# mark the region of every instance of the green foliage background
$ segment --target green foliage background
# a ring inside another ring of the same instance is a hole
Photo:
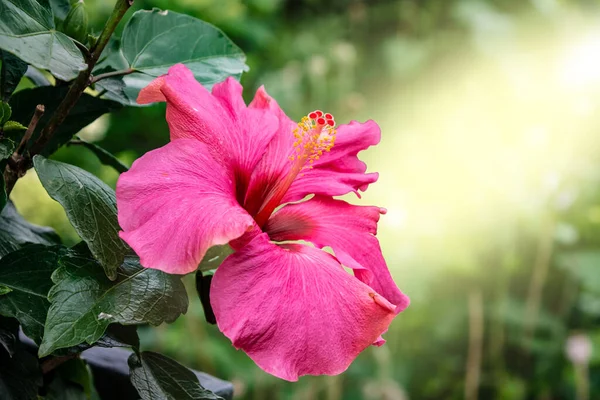
[[[250,69],[242,78],[247,99],[263,84],[293,119],[319,108],[333,113],[338,121],[376,119],[383,129],[382,145],[363,154],[371,171],[380,171],[380,181],[369,189],[360,204],[376,204],[390,209],[382,221],[379,234],[386,257],[399,286],[412,298],[412,305],[393,322],[384,347],[367,349],[343,376],[306,378],[293,385],[264,374],[212,326],[205,323],[199,300],[192,297],[188,314],[174,323],[140,332],[145,349],[163,352],[185,364],[234,382],[238,399],[464,399],[469,356],[480,349],[479,399],[575,399],[585,385],[589,385],[589,398],[600,398],[600,84],[600,80],[589,69],[600,70],[598,36],[599,2],[591,0],[422,0],[199,0],[135,0],[134,9],[166,8],[206,20],[222,28],[247,55]],[[127,165],[147,151],[168,142],[163,104],[142,108],[124,108],[88,126],[80,135],[114,153]],[[77,237],[60,206],[48,197],[31,172],[19,181],[12,195],[19,209],[31,222],[51,226],[75,244]],[[101,165],[87,148],[72,146],[61,149],[54,158],[80,166],[113,185],[118,173]],[[581,376],[564,352],[568,337],[579,332],[591,340],[593,350],[588,369]],[[91,25],[99,30],[112,8],[112,2],[87,0]],[[472,327],[482,326],[482,343],[478,343]],[[193,282],[186,282],[191,294]]]

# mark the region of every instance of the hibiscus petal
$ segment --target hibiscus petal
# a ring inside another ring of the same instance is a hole
[[[197,81],[191,71],[181,63],[170,68],[167,74],[156,79],[139,93],[138,103],[143,104],[159,101],[167,101],[167,119],[172,140],[184,138],[192,138],[197,139],[209,145],[214,157],[234,166],[236,173],[241,175],[246,185],[251,172],[261,158],[278,127],[278,118],[266,109],[250,108],[246,107],[242,97],[242,86],[230,76],[223,82],[214,85],[212,94]],[[245,187],[239,191],[245,192]]]
[[[282,176],[288,173],[291,167],[291,163],[289,157],[293,150],[294,138],[292,132],[297,124],[291,120],[279,106],[275,100],[267,94],[266,90],[261,86],[257,91],[255,96],[249,107],[255,109],[268,110],[278,117],[279,122],[277,132],[269,144],[262,158],[257,164],[251,177],[246,196],[244,206],[251,215],[255,215],[259,210],[264,200],[278,182],[282,180]]]
[[[294,381],[301,375],[338,374],[346,370],[355,357],[378,338],[387,328],[395,315],[394,306],[378,295],[369,287],[346,273],[334,257],[320,250],[304,245],[288,245],[284,249],[268,241],[268,235],[260,234],[239,251],[228,257],[217,270],[211,283],[211,302],[219,328],[232,342],[235,347],[243,350],[264,370],[283,379]]]
[[[138,253],[142,266],[180,275],[194,271],[208,248],[214,245],[227,243],[245,233],[254,224],[251,216],[238,205],[235,196],[235,187],[231,173],[213,158],[206,145],[197,140],[179,139],[146,154],[135,162],[129,171],[122,174],[118,180],[116,193],[119,223],[123,230],[120,235]]]
[[[359,190],[364,192],[370,183],[374,183],[378,178],[378,173],[366,173],[366,164],[358,159],[357,154],[362,150],[379,143],[381,135],[379,127],[374,121],[370,120],[364,123],[353,121],[346,125],[341,125],[336,128],[337,132],[334,146],[330,152],[324,153],[322,157],[314,162],[313,168],[304,170],[291,185],[281,203],[297,201],[310,194],[319,194],[329,196],[338,196],[353,192],[360,198]]]
[[[399,290],[392,278],[382,254],[376,235],[377,231],[377,223],[383,210],[378,207],[351,205],[344,201],[321,196],[316,196],[308,201],[284,206],[273,214],[265,226],[265,230],[274,241],[304,240],[312,242],[318,247],[330,246],[342,264],[353,269],[357,278],[374,289],[378,293],[397,306],[396,312],[402,312],[409,304],[409,298]]]

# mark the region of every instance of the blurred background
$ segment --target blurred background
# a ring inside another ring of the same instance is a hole
[[[295,120],[317,108],[333,113],[338,121],[375,119],[382,127],[382,144],[361,154],[371,170],[380,172],[380,179],[355,203],[381,205],[390,211],[381,219],[378,237],[398,286],[411,297],[412,305],[393,322],[384,347],[367,349],[342,376],[304,378],[292,385],[263,373],[244,353],[236,351],[216,327],[206,323],[191,281],[187,283],[192,304],[187,315],[173,324],[141,331],[143,347],[167,353],[184,364],[234,382],[238,399],[511,399],[600,399],[600,1],[585,0],[135,0],[134,9],[160,7],[196,16],[220,27],[246,52],[251,70],[241,78],[248,100],[262,83]],[[102,118],[85,129],[80,135],[110,150],[126,163],[168,141],[163,104],[144,108],[128,108]],[[74,243],[77,239],[60,206],[48,198],[31,171],[16,187],[12,196],[19,210],[31,221],[53,227]],[[62,149],[55,157],[84,167],[114,186],[117,175],[80,146]],[[86,0],[93,25],[99,30],[112,8],[113,1]]]

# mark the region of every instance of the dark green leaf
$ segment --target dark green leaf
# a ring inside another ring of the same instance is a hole
[[[67,361],[59,366],[56,371],[55,377],[50,385],[48,395],[44,399],[68,400],[75,399],[89,400],[95,391],[93,384],[91,371],[85,360],[79,358],[75,358]]]
[[[36,244],[26,246],[0,259],[0,285],[8,287],[13,291],[0,297],[0,315],[15,318],[21,323],[24,333],[37,343],[40,343],[43,332],[47,314],[50,304],[47,298],[48,292],[52,286],[51,275],[57,267],[59,254],[62,248],[61,246],[47,246]]]
[[[27,70],[27,64],[17,57],[5,51],[0,50],[0,57],[2,60],[2,67],[0,71],[0,99],[7,102],[8,100],[16,88],[19,82]]]
[[[56,151],[59,147],[69,142],[76,133],[102,115],[120,107],[118,103],[97,98],[84,92],[65,120],[58,128],[42,154],[49,155]],[[33,136],[34,141],[36,139],[55,111],[61,99],[66,95],[68,88],[64,87],[45,86],[19,91],[9,100],[13,111],[12,119],[27,126],[32,117],[36,106],[42,103],[45,107],[45,113],[38,124]]]
[[[7,122],[10,118],[12,113],[11,108],[9,104],[3,101],[1,102],[0,103],[0,127],[2,127],[6,121]]]
[[[0,211],[4,209],[8,202],[8,195],[6,191],[6,188],[4,179],[0,179]],[[0,162],[0,170],[4,170],[5,166],[3,161],[1,164]]]
[[[55,371],[54,377],[48,388],[48,392],[44,399],[45,400],[89,400],[93,398],[99,398],[93,384],[93,380],[91,370],[83,359],[79,358],[75,358],[67,361],[59,366]]]
[[[100,81],[97,86],[110,90],[107,97],[125,104],[134,105],[139,91],[156,77],[166,73],[171,65],[183,63],[191,70],[198,81],[208,88],[229,76],[240,77],[243,72],[248,70],[244,54],[222,31],[210,24],[190,16],[170,11],[153,10],[138,10],[125,26],[121,41],[121,56],[112,50],[112,59],[102,64],[102,68],[110,67],[114,70],[133,69],[138,72],[123,77],[124,86],[121,91],[114,83],[104,84]],[[181,43],[181,46],[174,46],[173,43]]]
[[[67,81],[74,79],[79,72],[87,68],[81,53],[72,41],[64,34],[56,30],[52,10],[47,0],[0,0],[0,14],[2,18],[0,22],[0,48],[13,54],[22,60],[39,68],[48,70],[59,79]]]
[[[70,142],[71,145],[79,145],[84,147],[88,149],[93,152],[102,164],[109,166],[115,169],[117,172],[122,173],[127,171],[128,167],[112,154],[101,147],[97,145],[78,139],[78,140]]]
[[[0,214],[0,259],[7,254],[17,250],[27,244],[34,243],[48,245],[60,244],[60,238],[51,228],[34,225],[29,223],[20,215],[19,215],[12,202],[9,201]]]
[[[130,368],[130,378],[132,383],[143,400],[212,400],[223,399],[201,386],[197,377],[192,371],[175,361],[167,357],[157,353],[151,352],[142,352],[138,357],[135,353],[130,356],[128,361]]]
[[[137,332],[137,327],[133,325],[129,325],[131,326],[116,324],[110,324],[105,333],[95,344],[96,346],[103,347],[131,347],[136,349],[140,347],[140,341]]]
[[[3,317],[0,316],[0,346],[12,357],[15,353],[17,349],[18,337],[19,325],[16,319]]]
[[[48,316],[43,341],[39,349],[40,356],[44,356],[57,349],[76,345],[83,342],[94,343],[102,336],[109,324],[116,323],[127,325],[146,323],[157,325],[164,322],[172,322],[181,314],[186,312],[188,303],[187,294],[179,276],[166,274],[160,271],[141,267],[137,257],[128,256],[119,272],[118,279],[114,282],[108,280],[95,260],[86,255],[71,252],[59,260],[61,267],[53,274],[52,278],[55,284],[48,296],[52,303]]]
[[[60,203],[65,210],[69,220],[81,238],[86,242],[92,253],[100,262],[107,276],[113,281],[117,275],[116,270],[123,262],[125,255],[129,250],[118,234],[120,229],[117,219],[116,199],[114,191],[98,178],[86,171],[74,166],[60,162],[47,159],[41,156],[35,156],[33,160],[34,166],[42,184],[52,198]]]
[[[66,379],[60,374],[56,374],[49,385],[47,394],[42,398],[45,400],[89,400],[89,398],[86,394],[83,387]]]
[[[1,286],[0,284],[0,296],[10,293],[13,290],[10,288],[5,286]]]
[[[5,160],[9,158],[13,154],[15,147],[14,142],[7,138],[2,138],[0,141],[0,171],[4,171],[6,164]],[[0,211],[3,210],[8,200],[5,188],[5,183],[2,175],[0,173]]]
[[[7,353],[0,352],[0,399],[5,400],[33,400],[37,399],[38,389],[42,384],[42,376],[39,364],[36,357],[23,349],[18,348],[11,358]]]
[[[212,279],[212,275],[206,275],[205,277],[199,269],[196,273],[196,289],[204,311],[205,317],[207,322],[211,324],[216,324],[216,318],[213,311],[212,307],[210,303],[210,286]]]
[[[136,325],[126,326],[118,324],[110,324],[103,335],[99,340],[92,344],[82,343],[71,347],[59,349],[51,353],[57,356],[80,353],[94,346],[107,348],[118,347],[131,347],[139,350],[140,343]]]
[[[5,138],[1,138],[3,139],[0,139],[0,161],[4,160],[10,157],[13,153],[15,149],[15,145],[14,142],[9,139]]]

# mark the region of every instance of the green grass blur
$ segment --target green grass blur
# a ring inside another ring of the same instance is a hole
[[[263,83],[290,116],[297,119],[316,108],[333,113],[338,121],[375,119],[382,127],[382,143],[360,155],[381,178],[355,203],[381,205],[390,211],[381,220],[378,236],[397,284],[412,298],[412,305],[393,322],[384,347],[366,349],[344,375],[333,377],[305,377],[293,385],[267,375],[217,331],[217,327],[206,324],[191,281],[187,282],[192,304],[188,314],[173,324],[141,331],[144,348],[161,351],[188,365],[234,382],[238,399],[388,399],[513,399],[600,399],[600,1],[590,0],[244,0],[136,0],[134,9],[158,7],[193,15],[218,25],[247,53],[251,71],[242,78],[248,100]],[[145,108],[129,108],[98,120],[81,133],[128,162],[168,141],[163,104]],[[52,225],[73,244],[78,240],[59,206],[47,197],[34,176],[26,176],[12,193],[19,210],[36,223]],[[82,148],[64,148],[54,157],[82,166],[114,185],[117,175]],[[92,24],[99,30],[112,7],[112,1],[87,0]]]

